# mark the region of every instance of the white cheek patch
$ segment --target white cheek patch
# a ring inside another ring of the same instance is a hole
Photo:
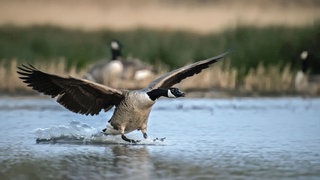
[[[111,42],[111,45],[112,49],[119,49],[119,44],[116,42]]]
[[[169,89],[168,91],[168,97],[171,98],[175,98],[177,97],[173,94],[172,93]]]

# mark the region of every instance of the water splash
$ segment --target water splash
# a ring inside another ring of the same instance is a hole
[[[82,123],[78,121],[72,121],[67,125],[61,125],[48,128],[40,128],[36,129],[35,133],[36,137],[36,142],[39,144],[49,144],[53,143],[64,144],[122,144],[131,144],[131,143],[123,141],[120,136],[106,136],[99,130],[86,124]],[[154,139],[143,139],[138,143],[134,145],[163,145],[165,138],[156,138]]]

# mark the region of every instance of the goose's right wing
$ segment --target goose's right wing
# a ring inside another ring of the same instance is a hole
[[[122,92],[118,90],[105,86],[84,79],[80,79],[71,77],[64,77],[56,75],[43,72],[30,65],[29,66],[23,65],[17,68],[20,69],[16,72],[21,75],[18,77],[24,81],[27,85],[33,89],[46,95],[50,95],[52,98],[57,97],[57,102],[73,112],[88,115],[88,114],[93,115],[97,114],[103,109],[107,111],[114,105],[118,105],[124,96]]]
[[[229,51],[228,51],[221,54],[211,58],[193,63],[172,71],[160,77],[152,82],[151,83],[145,90],[149,90],[159,88],[169,88],[187,78],[199,73],[204,69],[209,67],[212,64],[223,58],[228,54],[229,54]]]

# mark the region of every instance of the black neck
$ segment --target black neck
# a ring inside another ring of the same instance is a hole
[[[150,98],[150,99],[154,101],[160,97],[162,96],[167,97],[168,97],[168,91],[167,89],[159,88],[157,89],[155,89],[149,92],[147,92],[147,94]]]
[[[112,60],[119,60],[121,57],[121,50],[119,49],[113,49],[111,50],[112,54]]]

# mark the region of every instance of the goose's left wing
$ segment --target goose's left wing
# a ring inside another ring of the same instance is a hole
[[[178,69],[172,71],[160,77],[152,82],[151,83],[146,89],[148,90],[160,88],[169,88],[174,85],[180,82],[184,79],[199,73],[204,69],[209,67],[212,64],[223,58],[228,54],[229,54],[229,51],[226,52],[219,55],[205,60],[199,61],[189,65],[187,65]]]
[[[33,89],[46,95],[50,95],[52,98],[57,97],[57,102],[73,112],[88,115],[88,114],[93,115],[100,113],[101,109],[108,110],[115,105],[118,105],[124,96],[123,92],[118,90],[83,79],[81,79],[70,77],[65,77],[47,73],[39,70],[32,66],[23,65],[17,68],[20,69],[16,72],[20,75],[20,79],[29,86],[33,88]]]

